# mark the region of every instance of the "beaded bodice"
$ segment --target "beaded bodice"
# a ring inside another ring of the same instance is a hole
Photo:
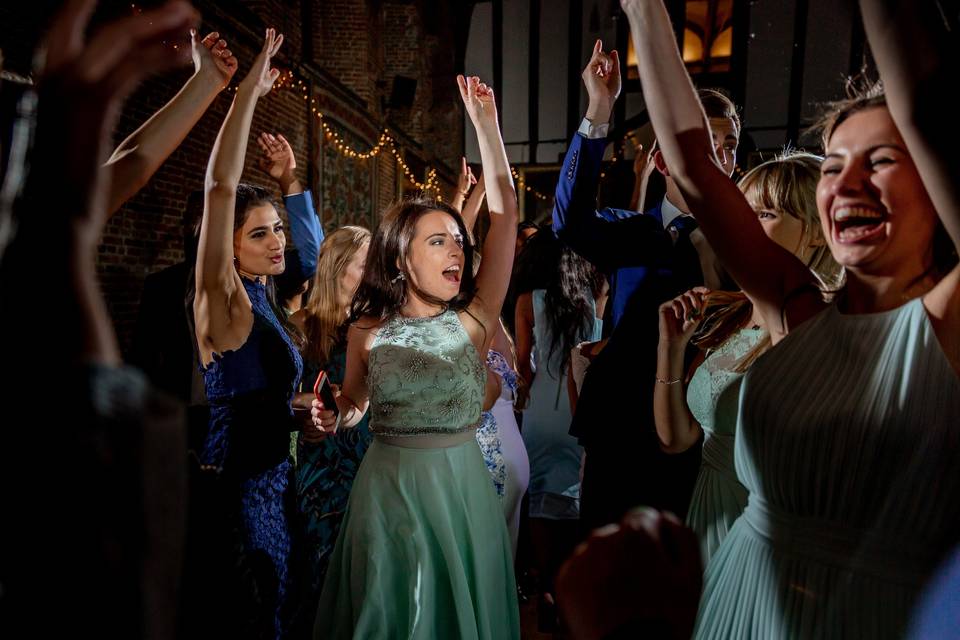
[[[395,317],[380,327],[370,349],[367,384],[370,391],[370,431],[376,434],[394,436],[453,433],[475,428],[479,424],[485,383],[486,370],[469,336],[464,329],[456,312],[449,310],[437,316],[421,318]]]

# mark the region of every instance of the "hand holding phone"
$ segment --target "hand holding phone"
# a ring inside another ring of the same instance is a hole
[[[339,417],[339,411],[333,391],[327,375],[325,371],[321,371],[314,385],[314,394],[317,399],[322,405],[324,410],[332,411],[335,417]]]
[[[334,392],[325,372],[321,372],[314,386],[314,394],[316,398],[312,403],[311,415],[313,424],[317,431],[317,435],[323,434],[330,435],[336,432],[339,425],[339,410]]]

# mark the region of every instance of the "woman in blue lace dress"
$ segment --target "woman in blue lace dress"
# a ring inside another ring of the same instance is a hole
[[[302,351],[305,366],[300,391],[294,401],[294,406],[309,409],[313,396],[313,386],[320,372],[325,371],[332,385],[342,386],[346,367],[346,323],[352,298],[362,277],[371,234],[366,228],[345,225],[329,235],[321,246],[309,301],[303,309],[292,316],[290,321],[303,331],[306,341]],[[317,437],[314,430],[308,429],[299,434],[297,459],[297,493],[300,511],[305,523],[306,545],[311,567],[309,603],[315,607],[339,530],[356,473],[372,438],[365,416],[355,428],[342,430],[330,437]]]
[[[353,427],[369,407],[373,440],[357,475],[321,595],[314,634],[316,638],[505,639],[519,638],[519,615],[509,539],[499,503],[475,437],[484,396],[485,368],[480,354],[486,354],[495,333],[512,266],[516,229],[517,201],[497,119],[493,92],[475,78],[459,78],[461,95],[478,135],[491,221],[484,245],[484,260],[474,280],[472,247],[459,212],[446,205],[426,200],[403,201],[386,212],[372,239],[362,281],[353,302],[348,340],[346,377],[338,401],[340,427]],[[336,429],[338,418],[317,404],[313,410],[315,424],[326,433]]]
[[[263,47],[247,77],[239,85],[234,102],[219,133],[207,168],[205,204],[196,269],[195,328],[212,417],[200,461],[218,473],[218,503],[227,537],[221,547],[233,549],[233,575],[224,577],[223,591],[210,594],[211,600],[231,603],[230,611],[224,613],[223,628],[242,632],[245,637],[284,638],[294,634],[299,610],[297,569],[302,563],[294,561],[296,545],[292,524],[296,511],[292,464],[289,458],[289,434],[295,427],[290,403],[300,378],[302,363],[292,331],[271,298],[271,277],[283,273],[285,237],[281,220],[267,190],[239,183],[253,113],[259,98],[268,92],[279,73],[269,65],[284,38],[268,28]]]

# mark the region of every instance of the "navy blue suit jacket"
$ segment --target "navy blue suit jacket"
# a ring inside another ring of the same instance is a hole
[[[593,360],[584,380],[570,431],[587,450],[580,518],[589,526],[598,526],[619,518],[626,509],[639,504],[668,509],[683,517],[700,464],[699,446],[676,456],[661,451],[654,427],[652,402],[659,335],[658,308],[663,302],[704,281],[698,254],[689,238],[690,228],[675,238],[663,227],[659,204],[643,214],[608,208],[597,212],[596,199],[602,157],[607,141],[575,134],[567,153],[556,193],[552,227],[559,238],[579,254],[602,270],[610,280],[613,330],[606,348]]]

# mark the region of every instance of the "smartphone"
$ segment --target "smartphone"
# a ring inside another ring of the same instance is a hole
[[[314,385],[314,396],[322,403],[325,410],[333,411],[335,417],[339,417],[339,410],[327,375],[325,371],[321,371]]]

